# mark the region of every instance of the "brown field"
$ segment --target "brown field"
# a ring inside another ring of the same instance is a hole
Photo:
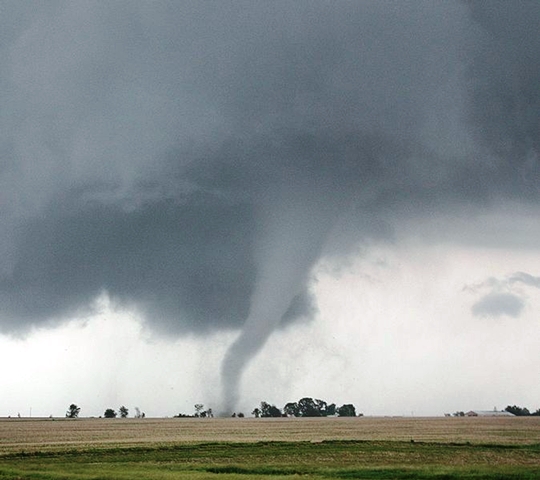
[[[0,419],[0,454],[72,448],[148,445],[164,445],[181,443],[208,442],[304,441],[319,442],[325,440],[381,440],[427,442],[484,444],[540,444],[540,417],[468,418],[362,418],[293,418],[271,419],[239,418],[213,419],[79,419],[74,420],[60,419]]]

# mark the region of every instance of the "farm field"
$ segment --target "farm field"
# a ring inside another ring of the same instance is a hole
[[[204,419],[55,419],[0,419],[0,479],[126,479],[130,478],[153,479],[277,479],[310,478],[317,479],[340,478],[540,478],[540,417],[470,418],[361,418]]]

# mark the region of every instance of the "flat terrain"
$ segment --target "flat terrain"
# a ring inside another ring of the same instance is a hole
[[[194,418],[166,419],[0,419],[0,453],[19,451],[47,450],[62,447],[121,445],[125,446],[145,444],[191,442],[319,441],[328,440],[376,440],[457,443],[523,444],[540,443],[540,417],[468,418],[427,418],[357,417],[353,418],[298,418],[258,419],[252,418],[198,419]]]
[[[204,419],[15,419],[0,419],[0,478],[19,479],[33,478],[48,479],[201,478],[239,479],[321,478],[540,478],[540,417],[470,418],[362,418]]]

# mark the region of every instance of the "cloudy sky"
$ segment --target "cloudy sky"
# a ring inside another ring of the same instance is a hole
[[[79,404],[82,416],[99,415],[108,407],[138,407],[152,417],[192,412],[196,402],[219,411],[251,411],[262,399],[279,406],[306,396],[354,405],[367,415],[436,415],[457,410],[502,408],[511,403],[538,409],[540,329],[540,130],[539,3],[532,1],[247,1],[114,2],[80,1],[25,2],[1,0],[0,9],[0,355],[4,367],[0,382],[0,415],[63,415],[70,402]]]

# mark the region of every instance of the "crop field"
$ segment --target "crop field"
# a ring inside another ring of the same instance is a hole
[[[371,479],[416,478],[527,479],[540,478],[540,417],[470,418],[360,418],[204,419],[200,418],[166,419],[0,419],[0,479],[206,479],[233,480],[244,479],[329,479],[360,478]]]

